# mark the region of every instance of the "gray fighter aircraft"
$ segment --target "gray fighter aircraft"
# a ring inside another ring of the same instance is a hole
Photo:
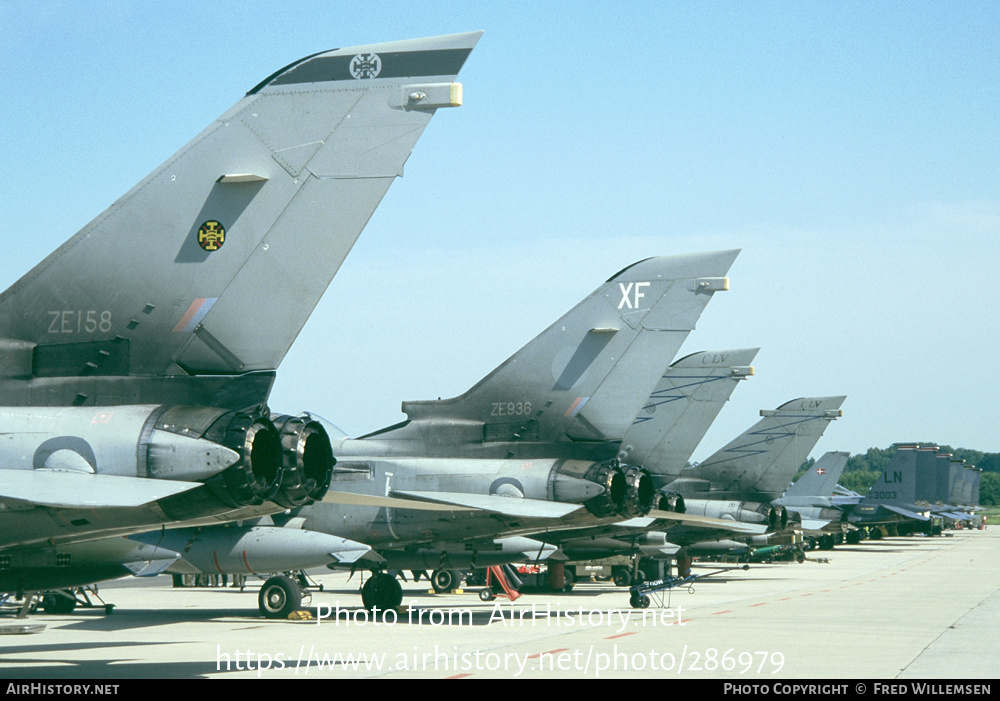
[[[0,475],[0,563],[4,589],[17,591],[53,558],[52,547],[76,541],[145,530],[165,523],[194,525],[259,515],[312,502],[327,491],[333,462],[328,435],[318,422],[271,414],[265,403],[278,365],[437,109],[461,105],[461,85],[453,81],[481,32],[333,50],[306,57],[270,75],[156,170],[0,295]],[[260,318],[268,319],[268,333],[260,333]]]
[[[918,470],[917,499],[929,502],[933,513],[952,520],[972,521],[973,517],[961,509],[978,506],[981,470],[948,453],[940,453],[937,446],[924,447],[918,457],[918,466],[922,466],[923,470]]]
[[[439,569],[447,570],[519,560],[516,545],[504,552],[496,540],[646,513],[653,505],[654,488],[643,467],[619,460],[620,442],[713,294],[729,288],[726,274],[738,251],[646,259],[622,270],[464,394],[453,399],[402,403],[408,420],[357,439],[333,438],[333,453],[339,457],[332,482],[339,491],[357,491],[360,505],[350,508],[318,503],[292,512],[306,527],[372,545],[390,569],[423,569],[436,560]],[[366,606],[398,606],[401,589],[392,576],[378,570],[361,591]],[[397,498],[400,509],[366,504],[369,496]],[[407,508],[414,500],[441,505],[442,512],[420,511]]]
[[[618,458],[639,464],[655,466],[662,480],[666,482],[668,473],[678,475],[739,383],[753,375],[752,362],[759,348],[693,353],[678,360],[667,368],[622,439]],[[604,558],[614,555],[648,554],[660,557],[669,546],[663,531],[680,523],[719,527],[720,520],[684,514],[683,499],[674,494],[662,494],[656,501],[657,511],[669,512],[669,520],[647,516],[636,517],[611,524],[596,525],[585,528],[548,533],[542,536],[547,542],[560,545],[571,562]],[[735,524],[731,530],[742,533],[761,534],[766,529]]]
[[[848,542],[853,544],[866,536],[872,539],[882,538],[883,529],[892,534],[906,535],[917,531],[932,534],[940,533],[939,519],[968,520],[968,514],[963,513],[959,507],[972,505],[973,486],[978,484],[978,471],[959,460],[953,460],[951,455],[939,453],[937,446],[913,444],[896,444],[897,451],[865,497],[853,505],[844,505],[849,521],[859,529],[856,533],[848,533]]]
[[[659,509],[646,516],[617,523],[613,528],[592,528],[544,536],[545,541],[558,544],[570,561],[584,561],[625,554],[652,557],[673,557],[681,547],[689,553],[701,548],[716,552],[721,549],[746,548],[746,544],[734,540],[761,536],[787,525],[787,517],[782,509],[771,506],[770,502],[791,479],[832,420],[841,415],[840,407],[845,397],[798,398],[773,410],[761,410],[762,419],[699,465],[680,470],[678,466],[647,460],[644,465],[662,485],[659,492]],[[670,431],[684,436],[688,423],[679,423]],[[673,459],[685,462],[691,453],[678,453]],[[685,448],[693,453],[696,442]]]
[[[799,526],[805,535],[817,541],[821,549],[831,549],[835,544],[837,535],[845,533],[849,529],[844,512],[833,503],[832,496],[837,483],[848,461],[849,452],[827,452],[780,497],[771,502],[773,506],[784,508],[787,512],[798,515]]]
[[[897,444],[897,451],[864,498],[854,505],[845,506],[849,522],[865,532],[869,538],[877,540],[882,537],[881,527],[930,529],[931,525],[930,507],[927,503],[919,504],[917,497],[917,468],[919,445]],[[848,542],[855,542],[853,537]]]

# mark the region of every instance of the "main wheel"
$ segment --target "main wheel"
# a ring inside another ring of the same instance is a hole
[[[573,572],[567,567],[564,573],[564,584],[561,592],[567,593],[571,592],[574,586],[575,582],[575,577]]]
[[[71,613],[75,608],[77,604],[75,597],[70,597],[64,596],[58,592],[45,592],[42,598],[41,607],[46,613],[57,614],[61,615]]]
[[[433,572],[431,576],[431,583],[433,588],[436,593],[447,593],[459,588],[461,580],[461,575],[457,570],[439,569]]]
[[[617,567],[613,569],[612,577],[615,585],[621,587],[629,586],[632,582],[632,577],[630,572],[624,568]]]
[[[402,588],[394,576],[384,573],[379,573],[371,576],[362,588],[362,600],[364,607],[370,611],[377,607],[381,609],[394,609],[400,606],[402,602]]]
[[[258,597],[259,610],[267,618],[276,619],[285,618],[300,607],[302,597],[300,588],[292,579],[284,575],[278,575],[267,580],[261,588]]]

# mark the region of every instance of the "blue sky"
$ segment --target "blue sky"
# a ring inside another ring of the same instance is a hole
[[[843,418],[830,427],[814,454],[917,440],[1000,452],[997,365],[1000,343],[1000,42],[1000,5],[989,2],[838,3],[522,2],[27,2],[0,0],[0,41],[5,93],[0,105],[0,209],[7,232],[0,287],[6,287],[136,183],[271,72],[305,55],[336,47],[480,29],[486,32],[461,73],[465,105],[438,113],[280,368],[271,404],[280,411],[313,410],[356,435],[401,420],[400,400],[455,396],[464,391],[616,271],[643,257],[736,247],[744,249],[730,273],[733,288],[712,301],[681,353],[760,346],[755,376],[740,386],[694,457],[704,457],[756,420],[759,411],[801,396],[847,394]]]

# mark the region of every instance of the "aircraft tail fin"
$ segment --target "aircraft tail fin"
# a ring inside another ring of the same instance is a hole
[[[812,450],[830,422],[841,416],[840,408],[846,396],[804,398],[790,401],[773,410],[761,410],[762,420],[695,467],[684,471],[681,476],[711,481],[713,492],[732,493],[756,492],[768,501],[779,496]]]
[[[785,491],[785,497],[830,497],[834,493],[834,489],[848,461],[849,453],[841,451],[835,452],[831,451],[826,453],[790,487]]]
[[[36,403],[94,403],[102,393],[101,378],[230,375],[275,370],[405,161],[436,109],[461,105],[461,85],[453,81],[482,33],[461,34],[340,49],[308,56],[271,75],[153,172],[0,296],[0,377],[48,380]],[[63,391],[53,390],[59,378],[74,378]]]
[[[404,402],[402,407],[412,423],[438,420],[463,421],[485,441],[587,441],[620,440],[714,293],[728,288],[727,272],[739,251],[731,251],[653,258],[633,264],[617,274],[460,397],[445,400]]]
[[[619,456],[623,462],[645,467],[658,486],[679,474],[739,382],[754,374],[751,364],[759,348],[727,351],[701,352],[685,356],[669,366],[624,435]]]

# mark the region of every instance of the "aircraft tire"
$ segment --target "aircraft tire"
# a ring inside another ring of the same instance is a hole
[[[614,568],[612,578],[615,585],[621,587],[631,586],[632,582],[632,577],[630,572],[624,568]]]
[[[575,578],[573,572],[567,567],[564,573],[564,584],[561,591],[565,593],[571,592],[574,586],[575,582]]]
[[[45,592],[42,597],[41,606],[46,613],[62,615],[71,613],[76,607],[77,602],[75,598],[68,598],[56,592]]]
[[[301,590],[292,579],[284,575],[278,575],[267,580],[261,588],[258,597],[259,610],[266,618],[277,619],[284,619],[292,612],[298,609],[301,603]]]
[[[461,575],[457,570],[439,569],[433,572],[431,576],[431,585],[436,593],[447,593],[459,588],[461,580]]]
[[[362,589],[362,601],[365,608],[371,611],[376,607],[382,609],[395,609],[401,605],[403,595],[401,586],[394,576],[384,573],[377,573],[370,577]]]

